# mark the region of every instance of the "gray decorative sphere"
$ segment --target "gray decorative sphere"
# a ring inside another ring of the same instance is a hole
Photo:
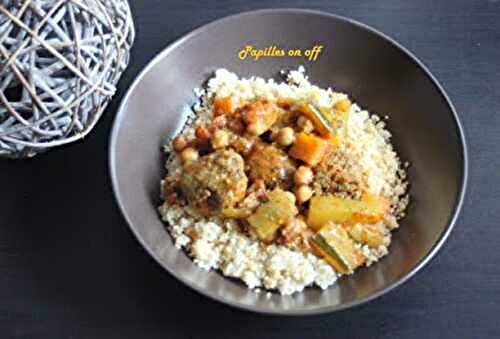
[[[115,92],[118,80],[127,66],[135,34],[130,8],[127,0],[0,0],[0,157],[29,157],[45,150],[81,139],[92,130]]]

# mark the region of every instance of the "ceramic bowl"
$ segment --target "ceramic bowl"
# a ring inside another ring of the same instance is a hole
[[[224,18],[197,29],[170,45],[145,67],[128,91],[116,117],[110,143],[110,170],[116,199],[127,222],[139,241],[151,256],[172,275],[199,292],[214,299],[236,307],[261,313],[295,315],[324,313],[347,308],[381,296],[404,282],[422,268],[438,251],[452,230],[462,203],[467,179],[467,155],[463,132],[457,114],[443,89],[421,62],[403,47],[383,34],[365,25],[343,17],[315,11],[290,9],[277,9],[248,12]],[[373,112],[389,116],[388,126],[393,135],[393,143],[403,159],[412,163],[409,170],[411,203],[399,229],[394,232],[389,255],[370,267],[361,269],[351,276],[341,278],[337,284],[326,290],[311,288],[292,296],[284,296],[274,293],[271,298],[250,291],[240,282],[226,278],[214,271],[206,272],[196,266],[184,252],[176,249],[156,210],[160,202],[159,183],[164,173],[162,146],[184,123],[186,114],[195,100],[193,88],[198,87],[218,68],[222,67],[244,76],[276,77],[281,69],[295,69],[303,64],[311,80],[322,87],[332,87],[351,96],[361,106]],[[324,48],[315,62],[296,57],[264,57],[257,61],[238,58],[238,53],[247,43],[259,49],[274,45],[283,48],[308,49],[320,43]]]

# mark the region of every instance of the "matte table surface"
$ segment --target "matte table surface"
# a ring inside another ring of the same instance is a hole
[[[131,65],[120,82],[118,93],[95,130],[84,142],[57,149],[33,159],[18,161],[0,160],[0,338],[284,338],[500,338],[500,332],[500,150],[500,0],[353,1],[349,0],[242,1],[148,0],[131,0],[137,31]],[[355,19],[379,29],[404,45],[426,64],[448,92],[464,124],[470,155],[469,187],[462,213],[448,241],[434,260],[407,283],[379,299],[354,309],[328,315],[302,318],[286,318],[262,316],[232,309],[201,296],[174,279],[149,257],[130,232],[114,201],[108,171],[108,140],[113,118],[121,98],[135,76],[148,61],[172,41],[196,27],[226,15],[252,9],[272,7],[297,7],[323,10]]]

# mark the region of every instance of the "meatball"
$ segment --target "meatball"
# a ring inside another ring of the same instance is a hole
[[[203,215],[211,215],[219,213],[222,208],[233,206],[238,202],[245,197],[248,181],[244,171],[244,160],[239,154],[230,149],[225,149],[216,151],[200,158],[185,165],[183,172],[180,179],[180,189],[190,205],[194,207]]]
[[[267,186],[273,187],[277,185],[285,189],[288,189],[293,186],[293,178],[296,168],[295,162],[282,150],[272,145],[256,144],[247,160],[247,164],[249,169],[249,177],[253,180],[262,179]]]

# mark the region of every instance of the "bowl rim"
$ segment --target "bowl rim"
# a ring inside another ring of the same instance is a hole
[[[109,157],[108,162],[114,197],[125,220],[135,237],[150,256],[173,277],[187,286],[210,299],[241,310],[268,315],[295,316],[316,315],[336,312],[364,304],[383,296],[406,282],[418,272],[434,258],[449,236],[455,225],[463,205],[468,183],[469,169],[468,150],[464,130],[456,110],[445,90],[436,78],[423,63],[410,51],[392,38],[372,27],[353,19],[324,11],[299,8],[267,8],[240,12],[223,17],[197,27],[169,44],[152,58],[148,62],[136,76],[125,94],[122,98],[113,122],[108,147]],[[166,267],[140,236],[134,227],[121,199],[116,171],[115,154],[115,146],[117,141],[119,128],[123,119],[124,109],[131,95],[142,79],[159,61],[181,44],[211,27],[239,17],[260,15],[263,14],[311,14],[329,18],[353,25],[385,40],[401,51],[417,65],[431,81],[445,100],[452,114],[455,125],[461,145],[462,157],[461,179],[460,188],[452,213],[442,234],[425,256],[407,273],[391,284],[365,297],[344,304],[321,307],[316,309],[300,310],[277,310],[259,309],[243,304],[218,298],[195,286],[173,271]]]

